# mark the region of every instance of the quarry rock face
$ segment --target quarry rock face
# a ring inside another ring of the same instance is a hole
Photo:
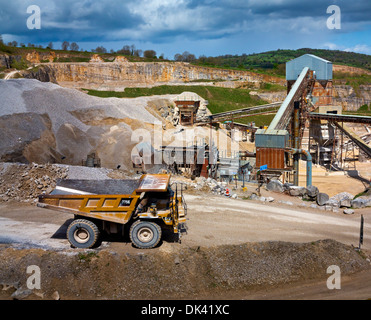
[[[40,63],[40,56],[38,52],[37,51],[33,51],[29,53],[27,53],[26,57],[27,58],[25,59],[31,63]]]
[[[344,105],[345,110],[350,111],[358,111],[359,107],[365,104],[371,104],[371,85],[360,85],[356,93],[352,86],[343,84],[344,85],[334,85],[335,91],[335,95],[333,101],[335,105]]]
[[[367,70],[355,67],[347,66],[343,65],[339,65],[333,64],[333,72],[340,73],[359,74],[366,74],[364,73],[371,75],[371,71],[367,71]]]
[[[99,56],[101,55],[95,54],[91,57],[91,58],[89,62],[92,63],[97,63],[104,62],[104,60]]]
[[[116,63],[129,63],[129,61],[126,57],[122,56],[117,56],[114,61]]]
[[[34,68],[24,73],[24,78],[29,79],[34,79],[38,80],[42,82],[48,82],[57,83],[54,71],[49,68],[44,66],[45,67],[39,68],[41,67]]]
[[[12,62],[17,61],[19,62],[20,61],[22,57],[19,55],[14,55],[0,54],[0,67],[4,67],[8,69],[12,68],[11,67]]]
[[[10,67],[11,60],[10,59],[9,55],[3,54],[1,54],[0,57],[0,67],[4,67],[9,69]]]
[[[127,62],[120,58],[116,58],[115,62],[99,63],[61,63],[45,64],[56,76],[57,82],[61,82],[118,81],[131,81],[143,83],[168,82],[177,81],[210,80],[233,80],[238,79],[250,82],[270,82],[285,85],[285,80],[280,78],[241,70],[231,70],[211,68],[196,66],[185,63],[157,62]],[[93,56],[91,62],[100,62]]]

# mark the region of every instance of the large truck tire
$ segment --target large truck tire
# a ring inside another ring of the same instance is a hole
[[[82,219],[77,219],[72,222],[69,226],[67,230],[67,238],[70,243],[72,247],[79,248],[85,248],[83,249],[92,248],[96,244],[99,238],[100,233],[98,227],[92,222],[88,220]]]
[[[134,246],[141,249],[148,249],[153,248],[159,243],[161,239],[162,233],[161,227],[157,224],[152,222],[144,221],[139,220],[132,225],[130,229],[130,239]]]

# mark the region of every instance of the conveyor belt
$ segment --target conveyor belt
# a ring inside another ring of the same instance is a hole
[[[371,147],[367,144],[357,135],[347,126],[345,124],[341,124],[338,122],[334,121],[334,124],[350,139],[362,150],[370,157],[371,157]]]
[[[329,114],[315,113],[310,113],[309,116],[310,119],[323,120],[341,122],[356,123],[371,124],[371,117],[366,116],[350,115]]]
[[[271,113],[280,106],[282,102],[275,102],[277,103],[273,103],[261,105],[253,107],[245,108],[217,113],[209,116],[209,119],[211,118],[211,122],[216,122],[224,120],[232,119],[236,119],[246,117],[255,114]],[[206,120],[207,121],[199,121],[202,122],[210,122],[210,120]]]
[[[290,124],[293,113],[294,105],[294,101],[299,100],[303,93],[307,85],[307,79],[309,71],[309,67],[304,67],[298,78],[295,82],[286,98],[283,102],[276,115],[270,124],[267,130],[286,130],[288,125]]]

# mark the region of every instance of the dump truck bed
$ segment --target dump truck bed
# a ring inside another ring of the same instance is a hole
[[[109,180],[57,180],[57,185],[55,189],[49,194],[54,195],[83,195],[114,194],[132,194],[135,190],[139,188],[140,183],[140,179],[124,180],[115,180],[111,179]]]

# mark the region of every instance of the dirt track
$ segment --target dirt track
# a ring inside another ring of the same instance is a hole
[[[285,206],[281,204],[263,204],[255,201],[237,200],[209,194],[206,198],[193,194],[187,194],[189,232],[183,239],[181,244],[172,242],[172,238],[166,237],[160,247],[147,251],[135,249],[128,241],[114,238],[104,239],[100,248],[92,251],[94,255],[107,257],[107,264],[113,263],[111,255],[125,259],[139,257],[146,259],[160,259],[161,268],[173,263],[175,257],[179,254],[179,262],[185,273],[196,277],[197,286],[204,281],[210,286],[210,279],[197,279],[197,274],[208,276],[210,272],[197,263],[209,263],[214,269],[216,261],[223,261],[216,274],[220,275],[230,268],[237,268],[233,274],[245,272],[236,258],[247,253],[245,247],[250,248],[249,243],[256,243],[251,248],[252,252],[260,252],[257,257],[261,256],[259,263],[271,265],[272,270],[276,270],[275,251],[287,247],[295,253],[305,254],[299,260],[308,258],[308,264],[301,261],[301,267],[295,264],[285,271],[283,280],[270,280],[277,285],[271,286],[267,285],[257,286],[260,281],[265,281],[266,274],[262,272],[260,280],[259,272],[253,274],[256,278],[250,290],[233,284],[235,280],[226,275],[228,286],[223,290],[196,290],[189,288],[186,296],[172,296],[172,298],[239,299],[363,299],[371,297],[371,273],[370,269],[358,274],[343,274],[343,290],[331,291],[326,288],[324,274],[318,279],[317,274],[322,265],[344,253],[352,255],[354,250],[340,248],[330,254],[332,259],[324,258],[328,253],[328,249],[338,245],[327,244],[325,256],[319,253],[324,249],[309,250],[307,254],[302,253],[300,243],[314,243],[321,239],[333,239],[348,246],[358,247],[360,213],[365,216],[364,243],[362,248],[367,256],[371,249],[371,212],[369,208],[357,210],[355,214],[350,216],[339,213],[333,213],[312,209],[303,209],[296,206]],[[57,252],[70,257],[87,253],[83,250],[71,249],[65,235],[65,229],[73,216],[28,205],[1,204],[0,209],[0,241],[3,254],[9,254],[8,248],[17,248],[19,253],[14,255],[22,258],[40,256],[41,261],[48,264],[56,264],[63,271],[61,262],[46,262],[45,252]],[[71,292],[65,292],[60,287],[59,291],[65,299],[86,298],[101,298],[85,291],[85,296],[71,296]],[[291,284],[292,272],[291,268],[306,272],[307,276],[301,276]],[[356,257],[344,258],[345,267],[354,265]],[[231,264],[228,268],[227,249],[235,254]],[[76,279],[78,287],[89,286],[88,280]],[[115,296],[118,298],[139,298],[133,294],[132,296]],[[197,252],[201,247],[201,255],[194,256],[191,252]],[[244,280],[255,279],[249,273]],[[115,297],[111,291],[105,298]],[[167,298],[169,293],[163,293],[163,298]],[[101,264],[103,259],[95,259]],[[95,268],[106,268],[101,265]],[[366,263],[364,258],[360,263]],[[10,298],[5,295],[0,298]]]
[[[287,206],[275,202],[267,204],[256,201],[233,199],[209,194],[205,197],[192,194],[186,194],[186,200],[188,207],[188,234],[182,238],[182,246],[212,246],[250,242],[269,241],[283,241],[302,242],[315,241],[321,239],[333,239],[348,245],[358,246],[360,221],[360,215],[363,214],[365,219],[363,249],[371,251],[371,208],[357,209],[355,215],[345,215],[340,212],[336,213],[307,208],[303,209],[298,206]],[[28,244],[34,247],[61,249],[68,247],[68,242],[64,234],[72,215],[27,205],[0,204],[0,242],[5,243],[17,243],[21,246]],[[125,250],[131,248],[130,244],[123,244],[119,242],[103,241],[103,246],[109,246],[119,250]],[[286,196],[289,201],[294,198]]]

